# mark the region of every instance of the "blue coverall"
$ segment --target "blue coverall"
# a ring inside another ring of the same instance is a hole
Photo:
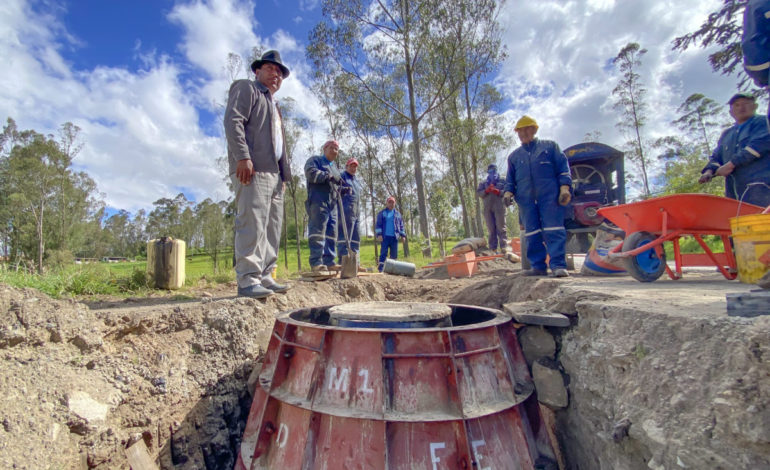
[[[745,71],[754,81],[758,87],[768,87],[770,66],[770,0],[749,0],[745,7],[743,25],[742,47]],[[770,108],[768,108],[768,125],[770,125]]]
[[[343,184],[341,188],[342,198],[342,206],[339,210],[344,211],[344,218],[353,253],[358,254],[360,245],[359,221],[360,211],[360,197],[362,192],[362,188],[356,177],[347,171],[343,171],[341,174]],[[341,257],[348,254],[347,246],[341,226],[338,231],[337,250],[341,264]]]
[[[736,168],[725,179],[725,196],[731,198],[764,207],[770,204],[770,136],[768,129],[766,117],[757,115],[742,124],[736,124],[723,132],[716,147],[702,173],[708,170],[715,172],[723,163],[732,162]]]
[[[306,202],[306,209],[309,219],[308,226],[310,255],[309,260],[311,268],[323,264],[328,266],[335,265],[337,232],[336,189],[332,187],[331,177],[333,173],[338,174],[336,167],[324,155],[311,157],[307,161],[304,168],[308,190],[308,198]]]
[[[525,238],[527,245],[527,257],[533,270],[546,271],[546,252],[550,258],[550,269],[566,269],[565,248],[567,235],[564,225],[564,207],[557,204],[561,185],[571,186],[571,179],[567,158],[554,141],[536,139],[529,143],[521,146],[508,155],[508,169],[505,191],[513,193],[515,199],[519,206],[521,218],[525,227]]]
[[[397,209],[390,210],[386,208],[382,210],[377,214],[375,228],[375,232],[376,236],[382,236],[381,247],[378,266],[378,270],[382,272],[386,257],[393,259],[398,259],[398,238],[406,236],[402,217]]]
[[[508,244],[505,216],[506,211],[502,198],[505,189],[505,180],[498,175],[496,171],[490,170],[487,178],[480,183],[477,189],[477,196],[483,199],[483,213],[489,234],[488,242],[488,246],[490,250],[505,249]],[[486,191],[491,184],[496,191]]]

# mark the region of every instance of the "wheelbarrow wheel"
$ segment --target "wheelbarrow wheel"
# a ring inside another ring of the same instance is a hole
[[[626,257],[626,269],[633,278],[641,282],[652,282],[658,279],[662,275],[665,270],[665,253],[660,258],[653,248],[634,256]],[[633,250],[654,241],[657,237],[650,233],[642,231],[632,233],[624,240],[622,250],[625,252]]]

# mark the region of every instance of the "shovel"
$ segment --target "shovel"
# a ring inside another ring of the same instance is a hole
[[[357,258],[355,254],[351,255],[352,251],[350,242],[350,238],[348,233],[342,200],[340,190],[340,188],[337,188],[337,198],[340,217],[340,222],[342,226],[343,234],[346,242],[347,254],[341,257],[341,266],[340,278],[345,279],[357,277],[358,271]]]

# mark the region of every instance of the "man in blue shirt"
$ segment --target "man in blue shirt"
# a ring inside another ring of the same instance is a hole
[[[745,72],[754,80],[758,87],[768,87],[770,67],[770,0],[749,0],[745,7],[743,23],[742,47]],[[768,108],[768,124],[770,127],[770,108]]]
[[[527,276],[543,276],[547,274],[546,253],[550,258],[550,268],[554,277],[568,277],[565,252],[566,232],[564,225],[564,208],[571,200],[571,178],[567,158],[554,141],[536,139],[535,135],[538,129],[536,121],[528,116],[523,116],[514,127],[522,145],[508,156],[508,172],[505,189],[504,202],[509,206],[514,198],[518,204],[525,229],[526,254],[532,268],[524,272]]]
[[[381,248],[378,266],[378,271],[383,272],[385,258],[398,259],[398,239],[405,240],[406,236],[404,228],[403,220],[399,211],[395,209],[395,198],[391,196],[386,199],[386,208],[377,213],[375,230],[376,240],[381,243]]]
[[[342,183],[341,177],[334,163],[339,153],[339,144],[333,140],[329,140],[323,146],[323,155],[314,156],[307,160],[304,170],[307,182],[308,196],[306,203],[306,209],[309,219],[308,223],[310,256],[309,260],[312,272],[319,273],[339,269],[339,265],[335,264],[337,232],[337,189]]]
[[[341,173],[342,181],[342,185],[340,189],[342,201],[342,207],[338,209],[343,211],[348,236],[350,240],[351,250],[358,260],[360,241],[359,224],[360,208],[360,197],[362,192],[362,188],[360,183],[356,177],[356,174],[359,163],[356,158],[350,158],[346,163],[345,171]],[[344,235],[344,231],[340,229],[338,233],[337,250],[340,262],[340,264],[343,256],[348,254],[347,245]]]
[[[738,92],[729,100],[730,114],[735,120],[735,124],[723,132],[707,164],[703,169],[699,182],[706,183],[716,176],[725,176],[725,196],[763,207],[770,205],[770,138],[766,118],[756,114],[757,104],[753,95]]]

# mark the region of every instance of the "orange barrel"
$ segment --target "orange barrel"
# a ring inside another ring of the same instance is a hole
[[[554,451],[534,393],[534,386],[511,321],[495,309],[461,305],[373,302],[344,305],[347,311],[361,311],[361,316],[344,315],[335,319],[334,307],[307,308],[281,313],[276,320],[254,396],[235,469],[319,469],[517,469],[556,468]],[[446,315],[428,306],[429,314],[420,317],[421,305],[437,305],[446,309]],[[416,315],[390,316],[395,304]]]

